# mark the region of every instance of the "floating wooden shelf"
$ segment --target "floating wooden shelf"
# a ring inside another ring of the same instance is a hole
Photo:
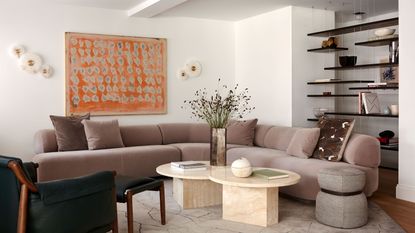
[[[388,67],[397,66],[400,64],[396,63],[373,63],[371,64],[363,64],[352,66],[347,66],[329,67],[325,67],[324,70],[339,70],[356,69],[370,68],[381,67]]]
[[[374,81],[372,80],[337,80],[339,81],[334,81],[320,82],[310,81],[312,82],[307,82],[308,85],[312,85],[325,84],[339,84],[356,83],[374,83]]]
[[[309,97],[357,97],[360,95],[356,94],[334,94],[330,95],[314,94],[310,94],[306,96]]]
[[[381,149],[386,150],[395,151],[399,151],[399,146],[395,146],[381,145]]]
[[[309,36],[326,37],[344,34],[362,31],[374,29],[379,28],[394,26],[399,24],[399,19],[397,16],[396,18],[392,18],[384,20],[377,21],[366,23],[349,26],[322,31],[306,34]]]
[[[323,114],[328,115],[337,115],[354,116],[371,117],[381,117],[392,118],[396,118],[400,117],[398,115],[394,115],[378,114],[370,113],[372,114],[361,114],[357,113],[343,112],[326,112]]]
[[[324,53],[328,53],[342,51],[348,50],[348,48],[338,47],[336,48],[321,48],[309,49],[306,51],[311,52]]]
[[[386,86],[384,87],[380,86],[372,87],[366,86],[368,87],[349,87],[349,90],[364,90],[379,89],[390,89],[395,90],[399,89],[399,86]]]
[[[318,121],[320,119],[314,118],[308,118],[307,121]]]
[[[392,38],[383,39],[373,40],[366,41],[362,42],[358,42],[354,44],[357,46],[367,46],[371,47],[384,46],[388,45],[392,42],[395,41],[399,41],[399,37],[396,37]]]

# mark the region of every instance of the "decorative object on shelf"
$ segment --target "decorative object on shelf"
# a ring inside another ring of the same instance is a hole
[[[374,31],[374,34],[379,37],[383,37],[387,36],[392,35],[395,33],[396,29],[384,28],[380,28],[382,29],[378,29]]]
[[[339,56],[339,61],[340,65],[344,67],[348,66],[352,66],[356,65],[357,60],[357,56]]]
[[[226,85],[221,85],[219,78],[218,83],[218,87],[211,96],[208,94],[207,88],[200,89],[195,92],[195,98],[191,100],[185,100],[183,108],[191,108],[192,117],[206,121],[211,129],[210,156],[210,165],[225,166],[226,164],[226,128],[230,119],[235,118],[241,118],[256,108],[250,106],[249,102],[251,98],[248,94],[248,87],[240,91],[238,89],[238,83],[234,88],[230,88]]]
[[[323,92],[323,95],[328,96],[332,95],[331,94],[331,92],[327,91],[328,92]]]
[[[366,13],[361,11],[357,11],[359,12],[352,13],[355,15],[355,19],[358,20],[363,20],[364,17]]]
[[[20,58],[26,51],[25,47],[23,45],[17,44],[15,44],[10,47],[10,53],[13,57]]]
[[[391,111],[391,115],[395,115],[395,116],[399,115],[399,106],[397,105],[390,105],[389,107]]]
[[[189,77],[187,71],[186,73],[186,69],[182,68],[181,68],[177,70],[177,74],[176,74],[178,79],[183,80],[187,80]]]
[[[399,68],[394,66],[388,66],[380,69],[380,82],[384,82],[388,84],[398,84],[399,82]],[[380,62],[388,62],[388,59],[381,59]]]
[[[326,108],[313,108],[313,113],[316,118],[319,118],[325,115],[323,114],[329,110]]]
[[[189,76],[190,77],[199,77],[201,73],[202,69],[202,66],[200,62],[196,60],[190,60],[186,63],[185,68],[186,66],[186,72]]]
[[[321,118],[316,126],[320,128],[320,136],[315,150],[312,157],[316,158],[331,161],[340,161],[342,157],[345,147],[353,129],[355,120],[353,119],[345,119]]]
[[[326,40],[322,41],[322,48],[337,48],[338,44],[338,41],[336,37],[330,37]]]
[[[251,164],[247,158],[241,157],[241,158],[234,161],[231,166],[231,170],[234,176],[243,178],[248,177],[252,174],[252,168]]]
[[[399,61],[399,42],[397,41],[392,41],[389,45],[389,62],[392,63],[398,63]]]
[[[387,115],[391,114],[390,108],[387,106],[386,105],[383,109],[383,114]]]
[[[362,100],[366,115],[367,114],[378,113],[382,112],[380,110],[380,106],[379,99],[377,93],[368,93],[364,92],[363,94],[362,92]]]
[[[39,55],[32,53],[25,53],[20,57],[19,62],[20,68],[25,71],[31,74],[34,74],[38,72],[42,64],[42,60]]]
[[[48,78],[53,74],[53,70],[51,66],[49,65],[42,65],[40,69],[40,73],[43,77]]]
[[[386,145],[390,144],[390,139],[394,137],[395,135],[396,134],[392,131],[390,130],[386,130],[384,131],[383,131],[379,133],[379,137],[377,138],[379,141],[381,145]]]
[[[167,113],[167,40],[162,38],[152,38],[94,34],[66,32],[65,36],[66,88],[66,115],[86,113],[90,111],[92,115],[163,114]]]

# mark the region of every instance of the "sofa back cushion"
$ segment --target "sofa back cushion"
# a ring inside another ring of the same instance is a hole
[[[85,134],[87,138],[88,144],[88,149],[91,150],[102,149],[117,148],[124,147],[120,131],[118,120],[103,121],[99,121],[83,120],[82,123],[85,129]]]
[[[258,124],[255,129],[254,144],[255,146],[264,147],[265,147],[265,137],[269,130],[275,126],[269,125],[264,125]]]
[[[126,147],[134,146],[151,145],[161,145],[162,143],[162,136],[159,127],[156,125],[132,125],[130,126],[120,126],[121,135],[122,139],[123,142]]]
[[[162,124],[159,124],[163,140],[163,144],[182,143],[206,143],[210,142],[210,129],[208,124],[198,123],[166,123]]]
[[[58,147],[56,138],[55,131],[54,129],[43,129],[38,131],[37,131],[34,136],[34,150],[35,154],[45,153],[50,152],[56,152],[58,151]]]
[[[297,130],[297,128],[280,126],[272,126],[267,132],[264,138],[264,147],[273,149],[284,150],[284,151],[287,149],[290,142],[292,138]]]

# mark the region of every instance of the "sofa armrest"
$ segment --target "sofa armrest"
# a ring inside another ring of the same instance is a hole
[[[377,168],[380,164],[380,145],[378,140],[374,137],[368,135],[358,134],[353,134],[350,138],[345,149],[343,157],[344,161],[351,164],[358,165],[366,167]]]
[[[114,181],[114,172],[105,171],[103,172],[99,172],[92,175],[85,176],[69,179],[50,181],[46,182],[42,182],[36,183],[41,199],[45,204],[52,204],[67,201],[73,199],[81,198],[85,196],[104,191],[112,190],[115,186]]]
[[[34,136],[34,150],[35,154],[37,154],[49,152],[54,152],[58,151],[58,148],[55,133],[53,129],[44,129],[36,132]]]

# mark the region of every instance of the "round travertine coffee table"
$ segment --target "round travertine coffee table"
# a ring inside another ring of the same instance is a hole
[[[266,227],[273,224],[278,223],[278,192],[280,187],[292,185],[298,183],[301,177],[296,173],[284,170],[274,169],[270,169],[286,173],[290,176],[286,178],[274,179],[270,180],[253,176],[246,178],[238,178],[233,175],[230,167],[215,167],[215,169],[211,169],[209,179],[212,181],[223,185],[223,195],[222,199],[223,219],[262,226]],[[260,169],[262,168],[254,168],[254,170]]]
[[[222,204],[223,214],[223,219],[250,224],[262,226],[267,226],[278,223],[278,195],[279,187],[293,185],[299,182],[301,176],[296,173],[284,170],[266,168],[282,172],[289,174],[287,178],[274,179],[270,180],[258,177],[252,176],[245,178],[235,177],[232,173],[230,167],[216,166],[208,166],[208,170],[198,171],[180,171],[171,168],[170,163],[159,166],[156,170],[159,174],[173,178],[173,195],[175,199],[184,209],[189,208],[196,208]],[[201,161],[208,165],[209,161]],[[259,169],[263,168],[254,168],[254,170]]]
[[[183,209],[193,208],[197,208],[215,205],[218,205],[222,203],[222,185],[209,180],[209,176],[211,171],[215,167],[208,166],[207,170],[199,171],[182,171],[175,169],[171,168],[170,163],[158,166],[156,169],[157,173],[161,175],[173,178],[173,197]],[[209,161],[199,161],[205,163],[209,166]]]

